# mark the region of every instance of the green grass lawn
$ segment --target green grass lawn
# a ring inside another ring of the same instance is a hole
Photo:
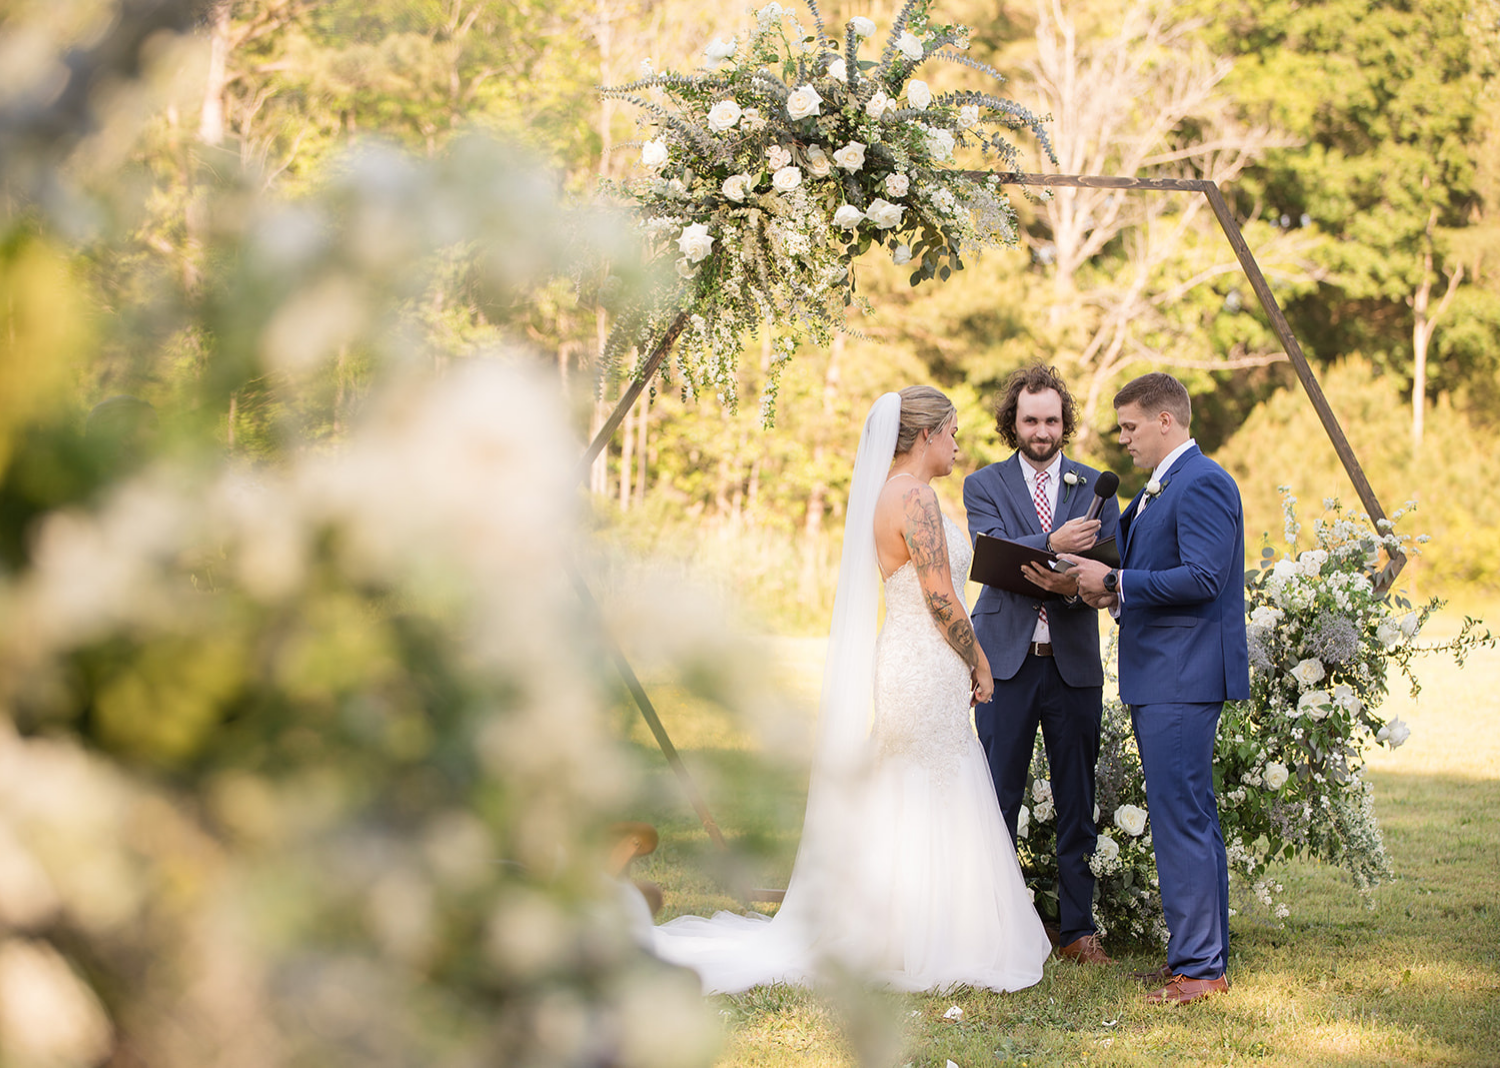
[[[1109,946],[1122,961],[1116,968],[1088,969],[1053,961],[1038,986],[1012,995],[962,989],[942,996],[875,995],[842,999],[779,986],[712,1000],[726,1028],[720,1064],[758,1066],[882,1063],[919,1066],[1027,1065],[1500,1065],[1500,821],[1500,651],[1484,651],[1461,670],[1435,659],[1424,662],[1420,700],[1396,696],[1385,709],[1413,725],[1413,737],[1400,751],[1375,753],[1370,760],[1380,816],[1398,877],[1363,900],[1339,871],[1318,864],[1294,863],[1281,870],[1292,917],[1277,928],[1246,898],[1232,926],[1230,994],[1180,1009],[1147,1008],[1127,971],[1160,964],[1163,958],[1138,947]],[[661,847],[631,872],[662,885],[667,903],[660,917],[741,907],[730,888],[784,886],[799,825],[805,780],[782,759],[805,735],[818,688],[818,643],[772,640],[763,655],[784,696],[780,712],[746,730],[715,706],[692,700],[661,679],[653,687],[665,722],[701,783],[720,826],[743,848],[730,860],[710,844],[642,727],[622,717],[652,787],[632,817],[650,820],[662,833]],[[958,1022],[943,1018],[953,1004],[965,1012]],[[1451,621],[1439,620],[1431,632],[1440,636]]]

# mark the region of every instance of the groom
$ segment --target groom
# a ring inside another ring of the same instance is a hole
[[[1164,985],[1146,995],[1150,1003],[1182,1003],[1227,990],[1228,910],[1227,865],[1213,785],[1215,734],[1224,701],[1250,697],[1244,606],[1244,522],[1237,484],[1220,466],[1203,456],[1189,432],[1191,409],[1187,388],[1169,374],[1151,373],[1129,382],[1114,398],[1120,442],[1151,478],[1121,516],[1122,567],[1117,570],[1073,556],[1081,594],[1089,604],[1110,609],[1119,619],[1119,693],[1130,710],[1143,767],[1161,897],[1169,933],[1168,964],[1158,975]]]
[[[988,758],[999,803],[1013,842],[1029,779],[1033,749],[1040,724],[1048,758],[1057,823],[1059,955],[1082,963],[1107,964],[1091,914],[1096,883],[1087,858],[1095,851],[1095,774],[1100,742],[1103,684],[1097,611],[1077,598],[1076,580],[1034,569],[1028,576],[1053,593],[1043,601],[986,585],[977,600],[971,620],[996,681],[993,699],[975,708],[976,731]],[[964,498],[971,538],[981,533],[1059,552],[1085,551],[1101,538],[1114,536],[1119,512],[1114,495],[1108,496],[1098,519],[1085,519],[1099,472],[1065,457],[1061,451],[1075,428],[1074,403],[1056,369],[1037,365],[1013,373],[996,407],[997,429],[1003,441],[1016,450],[1009,459],[983,468],[964,479]]]

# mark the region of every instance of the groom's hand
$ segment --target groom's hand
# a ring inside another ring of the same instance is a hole
[[[1047,544],[1051,551],[1058,554],[1083,552],[1094,546],[1101,527],[1101,521],[1097,519],[1086,519],[1082,517],[1076,517],[1051,532]]]
[[[1053,594],[1066,598],[1078,597],[1078,583],[1071,571],[1060,573],[1033,563],[1026,563],[1022,569],[1023,575],[1035,585]]]
[[[1104,589],[1103,580],[1110,568],[1102,562],[1060,553],[1060,558],[1066,560],[1074,566],[1067,573],[1076,576],[1080,594],[1091,606],[1098,607],[1097,601],[1107,596],[1114,596]]]

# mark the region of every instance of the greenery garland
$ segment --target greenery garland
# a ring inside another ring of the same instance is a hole
[[[736,405],[738,360],[746,339],[767,326],[777,334],[762,400],[762,419],[772,422],[779,371],[804,339],[826,344],[858,297],[854,260],[873,247],[883,247],[897,265],[911,264],[911,285],[964,269],[963,255],[992,245],[1015,245],[1018,235],[1015,213],[997,177],[975,177],[954,162],[954,149],[971,146],[1007,169],[1019,159],[1003,132],[1029,128],[1052,156],[1043,121],[1013,101],[973,90],[936,94],[915,73],[930,60],[952,61],[1003,81],[999,72],[959,53],[968,47],[968,28],[929,22],[929,0],[908,0],[895,19],[879,59],[860,59],[861,45],[877,31],[873,20],[856,16],[846,26],[841,48],[827,35],[814,0],[807,0],[814,26],[807,29],[776,2],[760,8],[745,39],[715,40],[704,50],[709,67],[691,75],[649,72],[635,83],[601,88],[602,95],[637,105],[656,135],[638,145],[646,177],[611,188],[637,208],[648,243],[659,255],[673,257],[677,271],[639,303],[623,309],[600,368],[613,371],[633,348],[644,354],[683,309],[689,314],[676,359],[688,392],[710,387],[727,406]]]

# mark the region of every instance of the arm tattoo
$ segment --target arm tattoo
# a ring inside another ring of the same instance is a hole
[[[946,540],[935,498],[914,488],[905,495],[902,503],[906,520],[904,537],[914,566],[922,583],[928,608],[946,640],[971,668],[978,666],[977,646],[972,626],[966,613],[960,609],[951,593],[952,584],[948,561]]]

